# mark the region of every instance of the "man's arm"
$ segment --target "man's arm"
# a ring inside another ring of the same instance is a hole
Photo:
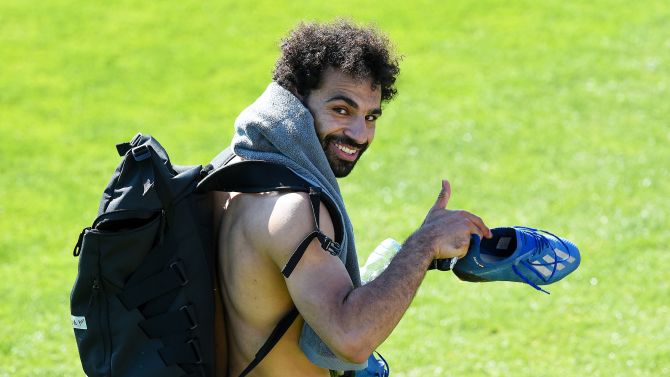
[[[363,363],[374,350],[389,336],[411,303],[431,261],[436,258],[447,258],[466,255],[471,233],[489,236],[489,231],[479,218],[464,211],[450,211],[445,209],[450,195],[449,184],[445,183],[438,199],[423,224],[405,243],[401,251],[378,278],[362,287],[354,288],[345,267],[339,259],[324,251],[316,240],[311,243],[292,274],[286,281],[292,299],[303,317],[338,356],[356,363]],[[268,223],[268,235],[264,248],[280,269],[285,265],[294,249],[304,236],[313,230],[314,225],[308,198],[304,194],[295,193],[282,196],[277,202]],[[334,232],[332,221],[323,203],[320,210],[321,230],[331,238]]]

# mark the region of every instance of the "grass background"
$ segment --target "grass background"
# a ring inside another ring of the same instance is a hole
[[[451,274],[430,272],[409,312],[381,349],[396,376],[670,376],[670,290],[668,279],[670,226],[670,126],[670,7],[666,0],[520,1],[402,1],[278,2],[274,1],[230,2],[41,1],[0,0],[0,331],[0,376],[82,376],[69,318],[69,293],[78,265],[70,253],[80,230],[94,219],[100,194],[118,161],[113,145],[141,131],[157,136],[177,163],[205,163],[230,141],[234,117],[263,91],[278,53],[278,40],[300,20],[328,20],[344,15],[361,22],[373,22],[390,35],[403,59],[398,98],[385,107],[374,144],[351,176],[340,182],[356,229],[361,259],[384,237],[404,238],[420,223],[439,190],[439,178],[449,177],[453,188],[451,207],[467,209],[483,217],[490,226],[527,225],[547,229],[573,240],[582,250],[583,266],[567,279],[550,287],[551,297],[514,283],[473,284],[460,282]]]

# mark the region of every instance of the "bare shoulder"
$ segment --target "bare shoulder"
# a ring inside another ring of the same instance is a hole
[[[233,195],[230,201],[229,208],[239,215],[239,222],[246,234],[245,238],[249,239],[257,250],[261,250],[271,257],[277,266],[284,266],[295,249],[306,236],[317,228],[310,200],[306,193],[298,192],[274,193],[250,194],[241,194]],[[324,205],[320,203],[319,214],[321,231],[332,238],[334,231],[331,218]]]
[[[310,200],[307,194],[298,192],[279,195],[268,222],[269,236],[271,244],[267,245],[270,255],[278,266],[283,266],[288,260],[294,250],[308,234],[317,229],[316,221]],[[319,213],[319,228],[327,235],[333,238],[333,225],[327,210],[323,204],[320,204]]]

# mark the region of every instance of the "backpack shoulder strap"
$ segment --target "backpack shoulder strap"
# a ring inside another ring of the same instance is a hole
[[[231,147],[227,147],[214,158],[206,168],[208,171],[218,169],[230,163],[231,160],[236,156],[233,151]]]
[[[316,227],[314,231],[307,235],[292,255],[286,265],[282,270],[282,274],[288,278],[301,258],[310,242],[317,237],[323,249],[334,255],[338,255],[340,251],[340,244],[343,238],[343,231],[339,217],[336,205],[326,196],[322,194],[322,190],[306,181],[284,165],[265,161],[249,160],[230,165],[224,165],[210,172],[198,185],[197,190],[202,191],[217,191],[255,193],[271,191],[298,191],[308,193]],[[335,228],[336,240],[332,240],[319,229],[319,205],[323,201],[333,219],[333,224]]]
[[[228,165],[223,165],[210,171],[199,183],[196,190],[200,192],[217,191],[255,193],[270,191],[297,191],[308,192],[310,184],[296,174],[288,168],[283,165],[271,162],[254,160],[248,160]]]
[[[335,241],[340,244],[343,239],[344,229],[340,220],[341,216],[335,203],[326,195],[322,195],[321,189],[310,183],[285,166],[277,163],[255,160],[248,160],[229,165],[222,164],[217,168],[210,170],[197,186],[196,191],[201,192],[218,191],[233,192],[258,193],[271,191],[304,192],[309,194],[315,221],[318,229],[319,221],[319,202],[324,203],[333,221],[333,225],[335,229]],[[322,240],[325,251],[334,252],[335,243],[329,245]],[[232,160],[231,156],[228,161]]]

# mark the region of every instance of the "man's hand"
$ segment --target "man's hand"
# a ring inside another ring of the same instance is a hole
[[[462,258],[467,253],[472,233],[487,238],[493,237],[491,232],[480,217],[463,210],[446,210],[451,194],[451,188],[448,180],[443,180],[441,190],[435,203],[428,213],[422,225],[409,239],[415,238],[433,252],[434,259],[444,259],[456,257]]]

